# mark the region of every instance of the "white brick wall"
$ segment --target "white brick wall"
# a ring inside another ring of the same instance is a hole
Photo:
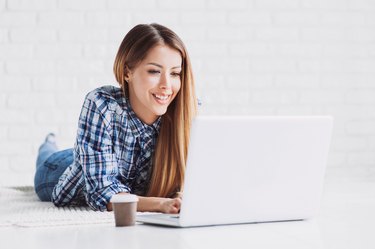
[[[112,71],[114,56],[123,37],[130,28],[139,23],[159,22],[175,30],[185,42],[191,55],[197,83],[198,94],[205,104],[201,111],[205,114],[296,115],[310,115],[329,114],[335,117],[335,127],[328,167],[335,169],[346,168],[364,177],[375,176],[375,0],[238,0],[234,1],[196,0],[183,1],[169,0],[144,0],[140,1],[118,0],[0,0],[0,184],[32,184],[35,158],[38,146],[49,131],[57,132],[60,148],[73,147],[77,120],[84,95],[91,89],[104,84],[116,84]]]

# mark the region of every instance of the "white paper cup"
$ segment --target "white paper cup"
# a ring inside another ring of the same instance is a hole
[[[126,226],[131,226],[135,225],[137,208],[138,197],[136,195],[130,194],[119,194],[112,196],[111,201],[113,207],[115,219],[115,223],[117,227]]]

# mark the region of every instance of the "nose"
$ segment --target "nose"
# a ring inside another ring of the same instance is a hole
[[[163,73],[161,76],[159,84],[159,88],[162,89],[170,89],[171,87],[171,81],[170,77],[168,73]]]

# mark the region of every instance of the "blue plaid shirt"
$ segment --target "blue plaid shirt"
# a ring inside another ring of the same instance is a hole
[[[94,210],[105,211],[111,196],[120,192],[127,192],[139,195],[146,195],[152,166],[152,158],[160,125],[160,116],[153,125],[144,124],[134,113],[128,100],[124,98],[121,89],[113,86],[103,86],[87,94],[83,105],[79,119],[77,137],[74,149],[74,161],[65,171],[59,180],[52,193],[53,203],[57,206],[65,206],[71,204],[82,204],[86,203]]]

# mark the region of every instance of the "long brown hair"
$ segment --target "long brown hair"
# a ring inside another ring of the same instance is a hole
[[[120,46],[115,59],[114,68],[114,72],[116,79],[123,90],[125,97],[129,97],[129,92],[127,83],[125,77],[127,70],[132,70],[146,57],[151,48],[157,45],[165,45],[178,51],[182,56],[181,86],[180,90],[161,119],[161,124],[153,159],[152,174],[148,189],[147,196],[170,197],[177,191],[182,191],[184,179],[191,124],[197,110],[197,102],[193,77],[190,60],[185,46],[180,38],[171,30],[161,25],[153,23],[154,24],[141,24],[136,26],[127,33]]]

